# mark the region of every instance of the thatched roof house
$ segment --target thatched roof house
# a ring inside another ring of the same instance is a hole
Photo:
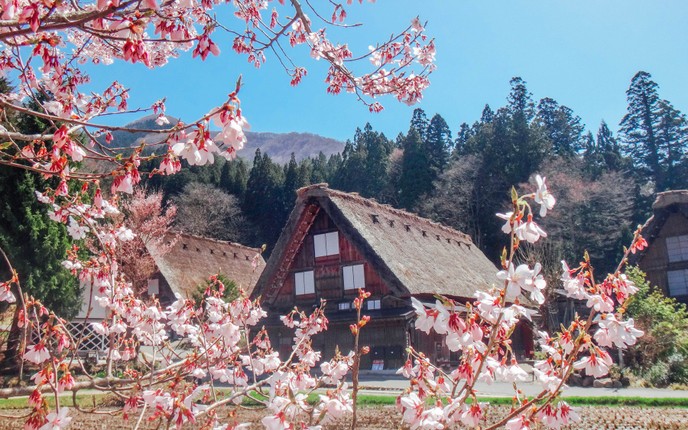
[[[166,236],[165,242],[173,244],[169,251],[161,255],[153,249],[149,251],[155,262],[159,273],[153,278],[159,280],[159,285],[161,300],[165,295],[165,289],[170,289],[166,294],[177,293],[186,298],[191,298],[194,292],[212,275],[220,273],[236,283],[238,287],[251,294],[257,280],[265,266],[265,262],[258,249],[235,243],[181,233],[173,233]]]
[[[459,298],[472,298],[475,290],[489,288],[495,281],[496,268],[474,244],[468,235],[416,215],[357,195],[329,189],[326,184],[319,184],[299,189],[296,205],[258,282],[260,294],[267,303],[273,303],[297,252],[309,233],[309,223],[313,222],[318,212],[322,211],[331,219],[343,236],[358,247],[365,258],[376,270],[385,283],[399,296],[418,296],[439,294]]]
[[[653,206],[653,214],[643,226],[641,233],[648,243],[648,247],[631,258],[631,264],[636,264],[647,274],[647,278],[650,283],[659,287],[668,296],[674,297],[683,302],[688,304],[688,190],[674,190],[658,193]]]
[[[325,357],[332,355],[337,346],[345,352],[351,339],[348,327],[356,316],[351,303],[360,287],[371,293],[364,312],[373,319],[362,333],[364,343],[371,346],[371,354],[363,366],[391,368],[401,365],[404,351],[409,344],[439,360],[450,360],[449,352],[442,345],[441,338],[417,334],[413,327],[415,316],[411,304],[411,297],[434,302],[433,294],[441,294],[462,302],[473,300],[476,290],[487,289],[496,283],[496,268],[465,234],[405,211],[354,194],[329,189],[325,183],[299,189],[295,206],[253,293],[254,297],[261,296],[270,313],[266,324],[274,345],[280,345],[280,353],[287,355],[291,346],[292,334],[280,326],[278,317],[297,305],[301,310],[320,305],[322,299],[327,301],[326,312],[331,325],[326,335],[314,341]]]

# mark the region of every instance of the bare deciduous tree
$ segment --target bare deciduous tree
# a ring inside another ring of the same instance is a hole
[[[211,185],[196,183],[190,183],[185,186],[181,194],[174,199],[177,206],[177,217],[175,223],[175,228],[186,233],[247,244],[251,244],[255,239],[255,229],[245,217],[240,206],[239,200],[233,195],[227,193]]]

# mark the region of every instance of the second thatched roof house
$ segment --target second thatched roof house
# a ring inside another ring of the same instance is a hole
[[[174,301],[174,293],[186,298],[192,298],[199,290],[212,275],[220,274],[232,281],[247,294],[251,294],[261,273],[265,266],[265,261],[260,254],[261,250],[236,243],[224,241],[182,233],[175,233],[166,235],[166,241],[172,244],[171,248],[161,255],[151,248],[150,253],[156,264],[158,272],[148,280],[148,293],[157,295],[163,303]]]
[[[147,245],[147,252],[155,265],[155,273],[147,279],[147,289],[141,292],[144,298],[156,297],[164,308],[175,301],[175,293],[184,298],[193,299],[195,294],[201,293],[201,288],[212,275],[221,274],[227,279],[234,281],[237,287],[243,289],[247,294],[251,294],[261,273],[265,266],[265,262],[258,249],[235,243],[181,233],[168,233],[159,244],[166,247],[165,252],[161,252],[152,245]],[[69,323],[69,330],[77,336],[85,335],[79,346],[79,352],[91,352],[106,351],[108,342],[107,337],[96,333],[90,323],[104,319],[108,313],[93,299],[97,294],[96,289],[90,284],[82,283],[82,309]]]
[[[648,247],[631,258],[631,263],[636,264],[645,272],[650,283],[659,287],[667,296],[676,298],[679,302],[688,303],[688,190],[675,190],[658,193],[653,206],[653,214],[644,225],[641,233],[648,243]]]
[[[437,361],[454,361],[438,336],[428,336],[413,329],[415,315],[411,306],[411,296],[426,302],[434,302],[434,294],[441,294],[463,302],[473,299],[475,291],[488,288],[496,282],[496,268],[465,234],[410,213],[352,194],[329,189],[325,183],[298,189],[296,205],[253,292],[254,297],[261,296],[269,315],[267,325],[273,344],[284,356],[290,352],[293,334],[280,324],[278,317],[289,312],[295,306],[308,310],[320,305],[321,298],[327,300],[326,312],[331,324],[326,335],[314,338],[315,348],[323,351],[325,357],[332,356],[337,346],[346,353],[353,342],[348,326],[356,319],[352,303],[360,287],[371,293],[365,313],[371,316],[371,323],[362,330],[362,343],[371,347],[371,354],[364,356],[363,368],[384,369],[398,368],[405,361],[404,351],[410,344]],[[531,352],[531,343],[518,342],[523,353]]]

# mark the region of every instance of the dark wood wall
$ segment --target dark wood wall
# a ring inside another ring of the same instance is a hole
[[[365,290],[371,293],[371,299],[383,299],[383,307],[396,307],[394,300],[390,298],[391,291],[380,277],[367,261],[362,252],[339,231],[339,254],[315,258],[313,235],[330,232],[338,230],[325,211],[320,211],[295,258],[289,272],[274,304],[275,310],[287,310],[297,306],[301,308],[319,304],[321,299],[328,300],[328,307],[335,308],[339,302],[353,300],[357,294],[357,290],[344,290],[342,267],[350,265],[364,264]],[[315,293],[307,295],[296,295],[294,285],[294,273],[309,270],[314,270],[315,286]]]
[[[658,234],[652,241],[639,263],[639,267],[647,274],[647,279],[651,285],[656,285],[663,291],[665,295],[669,295],[667,271],[673,270],[688,269],[688,261],[684,261],[669,263],[666,243],[666,238],[675,236],[688,235],[688,219],[681,212],[669,213],[665,221]],[[688,296],[680,296],[676,299],[688,304]]]
[[[373,320],[361,330],[360,345],[370,347],[370,353],[361,358],[361,369],[367,370],[371,369],[374,361],[380,361],[384,370],[396,370],[402,366],[406,360],[409,334],[409,324],[407,320],[401,319]],[[349,328],[349,321],[330,324],[326,332],[313,336],[313,346],[315,350],[321,351],[323,360],[331,359],[338,349],[344,356],[353,349],[353,337]],[[267,327],[273,348],[279,352],[281,359],[286,359],[292,353],[294,331],[285,327],[273,327]]]

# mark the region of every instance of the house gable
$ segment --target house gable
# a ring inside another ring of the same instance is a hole
[[[309,230],[305,234],[299,248],[290,262],[284,262],[286,269],[281,288],[277,289],[272,304],[275,309],[287,311],[295,306],[306,308],[319,304],[321,300],[326,300],[331,308],[336,308],[341,304],[345,311],[357,294],[358,284],[351,283],[355,279],[363,278],[366,291],[371,292],[371,300],[387,300],[387,296],[401,293],[408,298],[408,291],[393,291],[379,274],[376,267],[367,260],[365,254],[347,232],[335,223],[326,210],[320,210],[314,219]],[[316,241],[327,236],[336,238],[336,250],[330,250],[330,255],[316,255]],[[312,293],[303,286],[301,275],[313,271],[314,287]]]
[[[642,234],[648,243],[648,247],[632,260],[631,263],[636,263],[646,274],[651,285],[655,285],[661,289],[665,295],[673,297],[684,303],[688,302],[688,194],[684,191],[669,191],[671,192],[660,193],[653,207],[654,211],[653,216],[643,225]]]

